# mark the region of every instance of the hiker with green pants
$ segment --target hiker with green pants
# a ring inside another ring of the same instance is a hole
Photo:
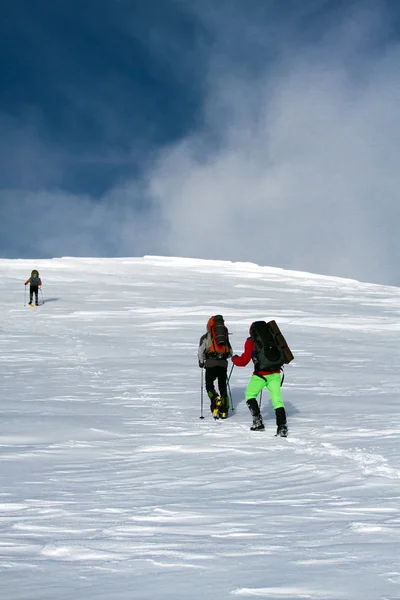
[[[249,428],[253,431],[265,430],[257,398],[264,388],[268,390],[275,413],[276,417],[277,431],[276,435],[282,437],[286,437],[288,432],[285,407],[281,395],[281,379],[280,372],[283,362],[281,354],[274,348],[272,348],[270,342],[266,338],[262,344],[263,337],[266,331],[265,322],[261,321],[252,324],[250,328],[250,337],[247,338],[244,346],[244,350],[241,356],[236,355],[232,357],[232,361],[235,366],[244,367],[252,360],[254,364],[254,371],[246,390],[245,395],[246,403],[253,417],[253,425]],[[257,345],[253,342],[256,337]]]

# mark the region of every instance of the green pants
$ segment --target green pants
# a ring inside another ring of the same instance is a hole
[[[274,410],[284,406],[281,394],[281,378],[280,373],[275,373],[263,376],[263,378],[254,374],[250,380],[245,393],[245,397],[246,401],[252,398],[256,398],[265,387],[268,389]]]

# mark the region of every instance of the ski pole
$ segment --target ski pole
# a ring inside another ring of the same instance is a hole
[[[40,286],[39,290],[40,288],[40,292],[42,300],[42,304],[44,304],[44,301],[43,292]]]
[[[262,398],[262,391],[264,390],[261,390],[259,405],[260,410],[261,410]]]
[[[199,418],[202,419],[204,419],[203,412],[203,367],[201,370],[201,414]]]
[[[24,287],[24,308],[26,305],[26,284]]]
[[[234,364],[233,363],[228,377],[227,378],[227,387],[230,399],[231,410],[233,414],[235,409],[234,410],[232,395],[230,385],[230,379],[234,368]]]
[[[230,405],[232,413],[234,413],[235,409],[234,408],[232,396],[231,390],[229,382],[229,377],[227,380],[227,387],[230,399]]]

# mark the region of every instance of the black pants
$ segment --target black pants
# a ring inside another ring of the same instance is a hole
[[[30,291],[29,289],[30,295],[29,303],[32,303],[33,297],[34,294],[35,296],[35,304],[38,305],[38,286],[36,285],[30,285]]]
[[[227,367],[213,366],[215,367],[209,367],[205,369],[205,378],[206,390],[209,397],[211,401],[211,410],[216,407],[214,405],[215,398],[219,395],[223,401],[223,403],[226,408],[229,407],[229,401],[227,393]],[[214,383],[217,379],[218,385],[219,394],[215,391]]]

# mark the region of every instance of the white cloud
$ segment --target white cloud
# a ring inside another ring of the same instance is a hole
[[[240,2],[231,21],[224,20],[228,12],[198,12],[208,27],[224,28],[223,42],[210,48],[207,58],[209,64],[202,126],[175,144],[155,153],[154,161],[141,157],[142,176],[120,181],[101,198],[58,191],[51,176],[62,187],[62,162],[71,159],[42,144],[31,130],[23,155],[29,171],[20,190],[11,189],[1,192],[1,222],[8,232],[16,229],[26,243],[14,244],[14,252],[48,255],[117,255],[166,254],[246,261],[387,283],[399,283],[398,192],[400,188],[400,122],[397,115],[400,98],[400,47],[396,42],[382,44],[387,35],[385,14],[378,9],[349,13],[341,25],[333,26],[310,44],[290,43],[290,37],[308,13],[292,16],[286,27],[281,20],[275,31],[273,23],[266,26],[248,18],[243,28],[243,57],[233,60],[225,41],[240,30]],[[110,144],[109,155],[129,164],[133,145],[122,155]],[[38,221],[41,233],[33,242],[29,234],[31,219]],[[42,180],[34,176],[43,169]],[[205,61],[204,46],[200,58]]]
[[[231,75],[219,80],[211,87],[205,112],[207,120],[205,130],[189,137],[163,153],[152,175],[149,189],[168,225],[165,241],[167,253],[238,260],[251,260],[259,263],[387,282],[395,280],[399,255],[397,239],[400,137],[398,110],[400,96],[399,47],[396,43],[385,51],[365,56],[366,32],[371,31],[369,15],[367,21],[357,23],[358,34],[352,38],[347,34],[355,28],[339,28],[326,44],[298,50],[297,55],[286,55],[279,68],[255,79],[236,79]]]

